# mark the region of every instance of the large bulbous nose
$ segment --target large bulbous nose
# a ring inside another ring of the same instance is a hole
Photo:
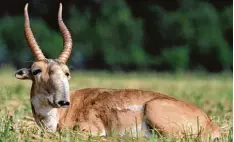
[[[57,103],[60,107],[64,107],[65,108],[69,106],[70,104],[70,102],[68,101],[60,100],[62,101],[58,101]]]

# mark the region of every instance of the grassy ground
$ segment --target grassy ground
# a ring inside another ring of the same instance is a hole
[[[132,73],[128,74],[120,73],[114,73],[114,74],[102,72],[73,72],[70,84],[70,89],[79,89],[88,87],[125,88],[134,88],[157,91],[173,96],[179,99],[188,101],[195,104],[201,108],[221,127],[224,134],[221,141],[232,141],[232,76],[230,73],[216,74],[206,74],[202,73],[190,74],[143,73]],[[10,70],[0,71],[0,101],[1,99],[0,108],[0,142],[3,141],[120,141],[120,138],[115,135],[107,137],[93,137],[87,136],[77,131],[69,130],[65,130],[61,132],[52,133],[41,130],[35,123],[32,117],[31,108],[29,99],[30,81],[21,81],[14,78],[14,70]],[[126,141],[173,141],[167,137],[144,139],[146,138],[133,138],[126,135],[123,139]],[[194,141],[194,139],[189,139],[187,138],[183,140],[175,140],[178,141]]]

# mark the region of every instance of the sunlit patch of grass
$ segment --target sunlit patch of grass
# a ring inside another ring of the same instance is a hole
[[[195,73],[191,74],[187,73],[184,74],[180,73],[175,74],[165,73],[119,73],[97,72],[73,72],[71,81],[70,82],[70,86],[71,90],[77,89],[97,87],[106,88],[134,88],[146,90],[151,90],[157,92],[161,92],[185,101],[191,102],[204,110],[212,119],[216,123],[221,127],[223,134],[221,141],[232,141],[232,135],[233,131],[232,124],[232,76],[230,73],[215,74]],[[32,116],[30,102],[30,81],[21,81],[14,78],[14,69],[9,69],[0,72],[0,78],[1,82],[0,89],[0,100],[2,101],[0,105],[0,142],[11,141],[82,141],[151,141],[149,142],[157,141],[199,141],[199,140],[187,137],[183,139],[176,139],[157,135],[156,133],[148,139],[139,137],[135,138],[131,137],[131,135],[125,135],[122,137],[114,134],[106,137],[93,137],[72,129],[66,129],[60,132],[51,133],[43,130],[37,126]]]

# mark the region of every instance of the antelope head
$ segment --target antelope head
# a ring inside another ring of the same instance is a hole
[[[30,27],[30,22],[28,14],[28,4],[26,4],[24,11],[24,30],[26,39],[29,46],[36,60],[29,69],[23,68],[19,70],[14,74],[17,79],[25,80],[27,79],[32,81],[31,98],[36,97],[40,98],[40,104],[44,104],[45,106],[49,106],[55,108],[68,107],[70,103],[69,92],[69,85],[68,81],[70,78],[70,73],[68,68],[66,64],[67,61],[70,56],[72,49],[72,40],[71,35],[64,23],[62,19],[62,4],[60,4],[58,15],[58,22],[61,32],[63,36],[64,46],[63,50],[60,56],[56,59],[47,59],[44,55],[36,41],[34,36]]]

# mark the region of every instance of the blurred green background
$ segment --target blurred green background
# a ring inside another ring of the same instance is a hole
[[[66,0],[62,1],[64,7],[63,12],[64,21],[71,32],[74,43],[72,55],[69,61],[69,65],[74,69],[91,70],[132,71],[195,71],[199,70],[211,72],[231,71],[233,66],[233,31],[233,14],[233,6],[232,1],[196,0],[158,1],[160,0],[96,0]],[[0,8],[0,68],[10,64],[17,68],[29,65],[34,59],[26,43],[23,30],[23,8],[27,1],[20,1],[8,0],[1,3]],[[29,3],[29,10],[31,21],[31,26],[35,36],[46,57],[51,58],[55,58],[61,53],[63,42],[57,23],[57,13],[59,5],[59,0],[30,0]]]

